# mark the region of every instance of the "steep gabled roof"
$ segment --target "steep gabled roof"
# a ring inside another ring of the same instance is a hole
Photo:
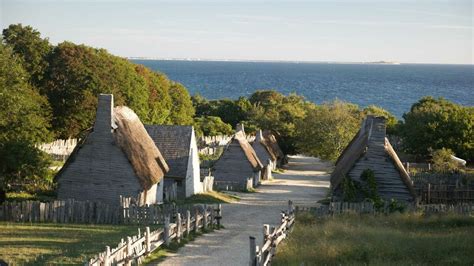
[[[356,135],[351,141],[338,158],[336,162],[335,168],[331,175],[331,185],[333,189],[337,187],[359,159],[370,149],[369,142],[373,136],[371,136],[383,126],[383,132],[385,132],[384,118],[382,117],[366,116],[368,117],[364,120],[360,129]],[[401,179],[408,189],[410,194],[414,197],[417,197],[410,178],[393,148],[386,137],[384,135],[381,143],[377,143],[375,144],[383,146],[383,150],[391,159],[395,167],[398,171]]]
[[[255,151],[252,147],[247,140],[244,132],[243,131],[240,131],[236,132],[233,138],[233,140],[239,141],[238,142],[245,155],[247,159],[254,169],[255,170],[259,170],[263,168],[263,166],[258,157]]]
[[[114,133],[114,136],[118,144],[126,155],[132,165],[141,184],[144,189],[149,189],[154,184],[158,183],[169,170],[168,166],[160,151],[148,134],[145,128],[136,114],[130,109],[124,106],[120,106],[115,108],[114,109],[113,120],[117,126],[117,128]]]
[[[274,161],[277,159],[273,154],[271,151],[271,147],[270,146],[265,138],[263,138],[262,131],[258,130],[254,141],[252,144],[252,146],[261,162],[264,166],[268,164],[268,160]]]
[[[285,157],[284,153],[283,152],[278,144],[278,142],[274,134],[269,130],[264,130],[263,133],[262,133],[268,148],[270,152],[274,158],[281,159]]]
[[[121,149],[114,149],[119,152],[123,152],[128,160],[141,186],[144,190],[148,190],[153,185],[160,181],[169,169],[167,164],[160,152],[146,131],[143,125],[135,113],[127,107],[119,107],[113,108],[113,95],[107,94],[100,94],[98,98],[98,104],[96,118],[93,129],[88,130],[83,138],[76,146],[64,165],[54,178],[58,181],[71,164],[80,156],[88,156],[84,154],[81,154],[80,150],[88,145],[114,145]],[[87,168],[86,172],[90,172],[94,169]],[[116,156],[116,154],[109,154],[109,156]],[[104,172],[108,169],[102,169]]]
[[[146,130],[154,142],[161,152],[170,167],[170,171],[166,175],[166,176],[178,178],[185,178],[186,176],[191,145],[191,139],[193,130],[193,126],[169,125],[145,125]]]

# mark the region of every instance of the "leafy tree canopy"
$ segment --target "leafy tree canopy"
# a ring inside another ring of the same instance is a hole
[[[363,116],[356,105],[337,100],[332,102],[324,104],[320,106],[313,106],[309,108],[306,117],[297,123],[297,149],[301,152],[327,160],[335,161],[358,131]]]
[[[391,114],[391,113],[384,109],[375,105],[369,105],[369,106],[363,109],[363,110],[364,115],[370,115],[381,116],[386,118],[386,122],[387,134],[393,134],[395,133],[398,122],[398,121],[395,116]]]
[[[404,121],[400,126],[400,134],[403,139],[404,146],[407,152],[413,154],[425,157],[429,155],[429,151],[444,148],[450,149],[460,157],[470,160],[474,159],[474,108],[461,106],[442,98],[424,97],[412,106],[409,112],[403,115]]]
[[[24,26],[21,24],[13,24],[3,30],[3,39],[5,43],[13,49],[14,53],[18,55],[22,60],[21,62],[30,75],[33,84],[38,85],[43,78],[44,72],[48,65],[46,58],[51,51],[52,47],[47,38],[41,38],[40,33],[30,26]]]
[[[197,117],[196,116],[194,125],[195,125],[196,134],[200,136],[208,136],[227,135],[231,135],[233,131],[231,125],[223,122],[220,117],[210,116],[203,116],[201,117]]]

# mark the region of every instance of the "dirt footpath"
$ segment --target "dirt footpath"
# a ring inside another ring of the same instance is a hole
[[[274,174],[274,180],[265,182],[258,188],[256,193],[236,193],[242,199],[236,203],[223,205],[223,216],[222,223],[225,228],[199,237],[194,241],[179,249],[177,254],[173,254],[159,265],[249,265],[249,235],[257,237],[257,244],[261,245],[263,224],[277,225],[279,221],[281,210],[286,210],[288,200],[292,200],[295,205],[313,205],[316,201],[325,197],[329,184],[329,177],[326,172],[330,166],[314,158],[298,156],[293,156],[290,160],[283,174]]]

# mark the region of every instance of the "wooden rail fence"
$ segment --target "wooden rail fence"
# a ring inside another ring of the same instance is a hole
[[[323,217],[336,215],[349,213],[364,214],[387,214],[391,212],[390,206],[387,204],[380,208],[376,208],[373,203],[369,202],[352,203],[348,202],[332,202],[328,205],[321,205],[314,207],[304,207],[296,206],[296,213],[304,211],[311,213],[318,217]],[[426,214],[441,213],[449,212],[464,215],[474,215],[474,204],[458,204],[454,205],[438,204],[432,204],[416,205],[407,205],[406,210],[408,212],[422,212]]]
[[[201,205],[190,205],[158,204],[139,206],[135,204],[128,198],[121,198],[121,205],[114,206],[98,202],[67,200],[57,200],[49,202],[30,201],[14,202],[5,202],[0,205],[0,221],[21,222],[40,222],[63,223],[110,224],[163,224],[166,215],[173,215],[177,212],[183,214],[188,210],[202,209]]]
[[[249,266],[265,266],[270,265],[272,259],[280,242],[287,237],[288,232],[290,231],[295,221],[295,214],[292,201],[289,201],[288,207],[288,211],[281,213],[281,221],[279,226],[270,228],[268,224],[263,224],[263,243],[261,248],[256,244],[256,240],[254,236],[249,236],[250,246],[250,257]]]
[[[169,245],[172,240],[180,241],[184,237],[188,236],[192,232],[196,232],[214,228],[220,228],[220,220],[222,217],[221,206],[220,204],[215,208],[206,205],[202,210],[196,209],[193,214],[189,209],[183,217],[180,213],[176,213],[173,224],[169,221],[173,218],[169,215],[165,215],[164,227],[151,232],[148,226],[143,235],[138,229],[138,234],[132,237],[127,237],[126,242],[123,238],[116,248],[105,247],[105,251],[100,253],[93,258],[87,261],[85,265],[96,266],[125,265],[136,265],[140,264],[143,258],[163,245]]]

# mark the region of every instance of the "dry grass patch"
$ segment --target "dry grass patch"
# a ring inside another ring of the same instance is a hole
[[[316,219],[308,214],[302,214],[297,216],[295,227],[287,240],[279,247],[273,265],[280,265],[419,265],[474,265],[474,257],[474,217],[463,217],[452,215],[425,217],[419,214],[395,214],[388,216],[372,216],[348,215],[322,219]]]

